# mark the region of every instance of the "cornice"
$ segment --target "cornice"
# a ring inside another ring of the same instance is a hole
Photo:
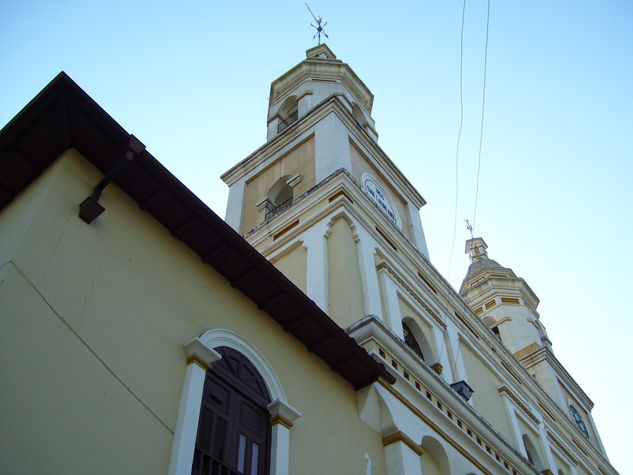
[[[544,361],[546,361],[569,388],[569,392],[580,398],[580,402],[584,405],[587,412],[591,411],[594,405],[592,401],[568,372],[556,357],[551,349],[546,346],[541,346],[536,350],[522,357],[519,361],[528,369]]]
[[[418,417],[440,434],[445,440],[486,473],[496,473],[493,466],[504,467],[504,462],[517,469],[519,473],[526,473],[527,463],[513,446],[467,403],[439,376],[407,348],[405,344],[396,336],[374,315],[367,317],[348,328],[349,334],[358,340],[360,344],[366,347],[373,356],[391,368],[396,377],[396,382],[391,388],[389,384],[381,385]],[[484,465],[483,461],[487,456],[492,464]],[[478,457],[473,455],[479,451]],[[381,350],[376,350],[374,344]],[[494,454],[498,454],[498,460]]]
[[[456,419],[452,420],[454,426],[457,420],[462,420],[464,425],[459,427],[461,433],[466,433],[469,428],[477,435],[490,443],[496,440],[506,446],[509,451],[502,454],[507,457],[513,453],[518,454],[516,450],[505,438],[472,407],[464,402],[441,377],[436,374],[410,350],[406,346],[383,322],[374,315],[369,315],[350,326],[346,331],[368,350],[370,354],[387,365],[396,377],[396,383],[387,389],[404,402],[427,415],[426,420],[439,408],[436,403],[429,406],[429,401],[440,401],[443,408],[451,411]],[[497,392],[506,394],[517,404],[523,413],[538,426],[543,423],[537,414],[541,409],[549,413],[557,413],[558,417],[554,427],[545,427],[561,446],[560,440],[565,440],[567,444],[566,450],[572,454],[580,450],[571,440],[575,440],[587,454],[573,456],[575,460],[584,459],[608,469],[612,469],[608,461],[589,441],[575,437],[576,431],[571,422],[562,412],[560,408],[545,394],[543,400],[539,400],[532,386],[521,385],[521,390],[513,389],[511,384],[502,384]],[[457,440],[454,432],[446,430],[446,424],[442,424],[443,430],[438,426],[441,420],[434,418],[431,422],[440,432],[453,441]],[[525,402],[519,395],[524,393],[529,397]],[[538,406],[532,404],[535,396],[539,402]],[[420,381],[422,387],[416,387],[415,381]],[[385,354],[378,352],[380,348],[384,348]],[[392,362],[392,358],[398,363],[395,367]],[[469,440],[473,440],[475,436],[469,435]],[[405,377],[404,373],[409,373],[409,378]],[[439,409],[446,414],[447,410]],[[588,466],[583,461],[582,466]]]
[[[560,441],[550,430],[546,431],[548,437],[560,451],[564,453],[574,465],[578,465],[578,460]]]
[[[479,300],[486,299],[493,295],[500,295],[506,292],[514,292],[519,293],[526,303],[529,308],[535,312],[540,301],[536,295],[523,278],[509,276],[505,277],[493,276],[488,276],[460,293],[466,299],[472,299],[472,306],[478,306],[475,302],[479,303]]]
[[[315,132],[311,129],[329,114],[334,113],[344,125],[353,139],[358,143],[363,144],[361,148],[369,157],[373,158],[374,166],[383,174],[387,181],[393,184],[401,195],[412,201],[415,206],[420,208],[426,204],[425,200],[388,156],[356,121],[350,111],[335,94],[325,99],[304,116],[287,129],[264,144],[237,164],[221,175],[221,179],[230,186],[242,179],[248,179],[260,170],[266,167],[268,161],[273,161],[293,148],[298,140],[304,141]]]
[[[519,408],[538,426],[540,423],[540,421],[521,399],[512,391],[508,387],[507,385],[502,385],[496,389],[501,394],[506,394],[515,404]]]
[[[375,267],[378,272],[383,269],[387,271],[414,300],[425,310],[428,315],[432,317],[439,326],[444,330],[446,330],[446,325],[437,312],[432,309],[404,280],[387,262],[383,261]]]
[[[295,66],[271,83],[269,107],[282,100],[301,83],[307,80],[317,80],[342,83],[366,110],[370,115],[372,110],[374,97],[370,90],[356,74],[348,64],[339,60],[308,58]]]

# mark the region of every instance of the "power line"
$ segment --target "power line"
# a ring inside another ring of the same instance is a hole
[[[463,0],[460,39],[460,118],[455,157],[455,195],[453,233],[450,255],[449,256],[448,277],[449,283],[451,278],[451,263],[456,239],[457,213],[459,190],[459,178],[458,174],[459,158],[459,150],[463,125],[464,108],[463,103],[463,50],[464,28],[465,16],[466,0]]]
[[[476,222],[479,186],[481,162],[481,157],[483,137],[485,110],[486,87],[487,69],[488,42],[489,36],[490,3],[490,0],[488,0],[487,5],[486,33],[485,40],[484,68],[483,73],[482,100],[479,144],[477,173],[476,184],[475,198],[472,229],[474,230]]]

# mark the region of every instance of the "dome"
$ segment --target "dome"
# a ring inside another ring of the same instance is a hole
[[[480,273],[486,269],[492,269],[496,268],[503,269],[503,267],[496,261],[486,257],[478,259],[471,263],[469,267],[466,275],[464,280],[468,280],[473,277]]]

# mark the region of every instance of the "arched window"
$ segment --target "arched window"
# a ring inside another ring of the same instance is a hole
[[[424,332],[412,317],[406,317],[402,320],[403,336],[406,345],[410,348],[427,363],[431,364],[435,362],[434,358],[435,358],[434,354],[427,338]]]
[[[402,325],[403,329],[403,333],[405,344],[415,352],[419,356],[424,360],[424,355],[413,333],[407,324],[407,323],[403,322]]]
[[[291,124],[298,120],[298,102],[296,96],[291,96],[285,100],[279,109],[278,114],[279,118],[278,129],[278,134],[284,130]]]
[[[215,350],[223,356],[206,374],[192,469],[192,474],[198,475],[225,474],[232,474],[236,473],[253,475],[268,474],[271,425],[269,421],[270,415],[267,408],[271,401],[268,391],[262,377],[250,361],[238,351],[227,347],[219,347]]]
[[[423,471],[423,473],[437,473],[441,475],[448,475],[453,473],[450,466],[450,461],[442,444],[435,438],[428,436],[423,436],[421,447],[423,451],[421,459],[421,464],[431,470]]]
[[[268,219],[286,209],[292,204],[293,196],[293,188],[288,182],[291,176],[287,175],[278,179],[268,192],[266,199],[268,212],[266,212],[265,219]]]
[[[352,114],[355,119],[359,124],[359,125],[364,126],[367,122],[367,121],[364,114],[358,104],[354,103],[352,105]]]
[[[522,439],[528,462],[536,468],[540,472],[544,467],[537,450],[533,444],[531,440],[527,434],[523,434]]]

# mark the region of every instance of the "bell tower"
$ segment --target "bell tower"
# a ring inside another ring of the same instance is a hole
[[[430,263],[420,213],[426,201],[378,144],[378,133],[372,114],[374,96],[349,65],[339,59],[325,43],[306,50],[306,58],[271,83],[264,144],[221,176],[229,188],[226,221],[363,347],[397,375],[395,386],[374,388],[358,395],[361,417],[381,435],[388,467],[420,466],[420,452],[433,453],[433,447],[421,447],[422,432],[405,440],[400,435],[423,426],[411,426],[412,409],[427,407],[429,414],[450,408],[446,415],[433,420],[444,429],[436,434],[439,441],[452,430],[456,440],[483,441],[474,430],[489,431],[472,417],[474,412],[498,422],[508,437],[515,437],[516,448],[524,450],[513,402],[504,395],[525,392],[526,398],[548,399],[544,390],[533,391],[532,376],[555,401],[545,401],[550,409],[557,403],[579,419],[592,439],[596,432],[589,413],[593,404],[553,355],[550,342],[536,310],[539,300],[526,282],[488,256],[486,243],[479,237],[466,243],[472,262],[459,296]],[[300,331],[306,324],[302,310],[289,309],[284,328]],[[279,305],[275,294],[266,292],[266,282],[262,280],[262,295],[270,295],[259,304],[264,311]],[[307,349],[329,348],[332,342],[326,339],[313,342]],[[377,397],[391,408],[383,413]],[[535,437],[548,438],[543,428]],[[490,463],[502,463],[499,456]],[[257,279],[251,273],[244,279]],[[490,450],[479,455],[490,457]],[[488,441],[499,436],[491,433]]]
[[[526,282],[515,274],[512,269],[503,267],[497,262],[488,257],[487,245],[482,238],[474,238],[466,241],[466,253],[470,255],[471,264],[461,286],[460,294],[473,309],[500,339],[509,350],[518,357],[542,346],[551,346],[544,327],[541,323],[536,309],[540,301]]]
[[[551,397],[566,412],[572,414],[575,422],[586,437],[591,433],[600,442],[591,417],[592,402],[554,355],[551,342],[536,310],[539,300],[525,280],[517,276],[512,269],[501,266],[498,262],[488,257],[487,244],[480,236],[467,241],[465,251],[470,257],[471,263],[460,289],[460,294],[474,311]]]
[[[407,259],[419,262],[429,258],[419,212],[425,201],[379,146],[375,123],[371,115],[374,96],[347,64],[338,59],[327,45],[322,44],[307,50],[304,60],[272,82],[268,110],[266,143],[224,174],[222,178],[229,187],[226,221],[272,262],[344,328],[367,315],[385,316],[388,305],[382,301],[380,283],[375,269],[382,256],[406,252]],[[396,330],[402,334],[401,322],[397,319]]]

